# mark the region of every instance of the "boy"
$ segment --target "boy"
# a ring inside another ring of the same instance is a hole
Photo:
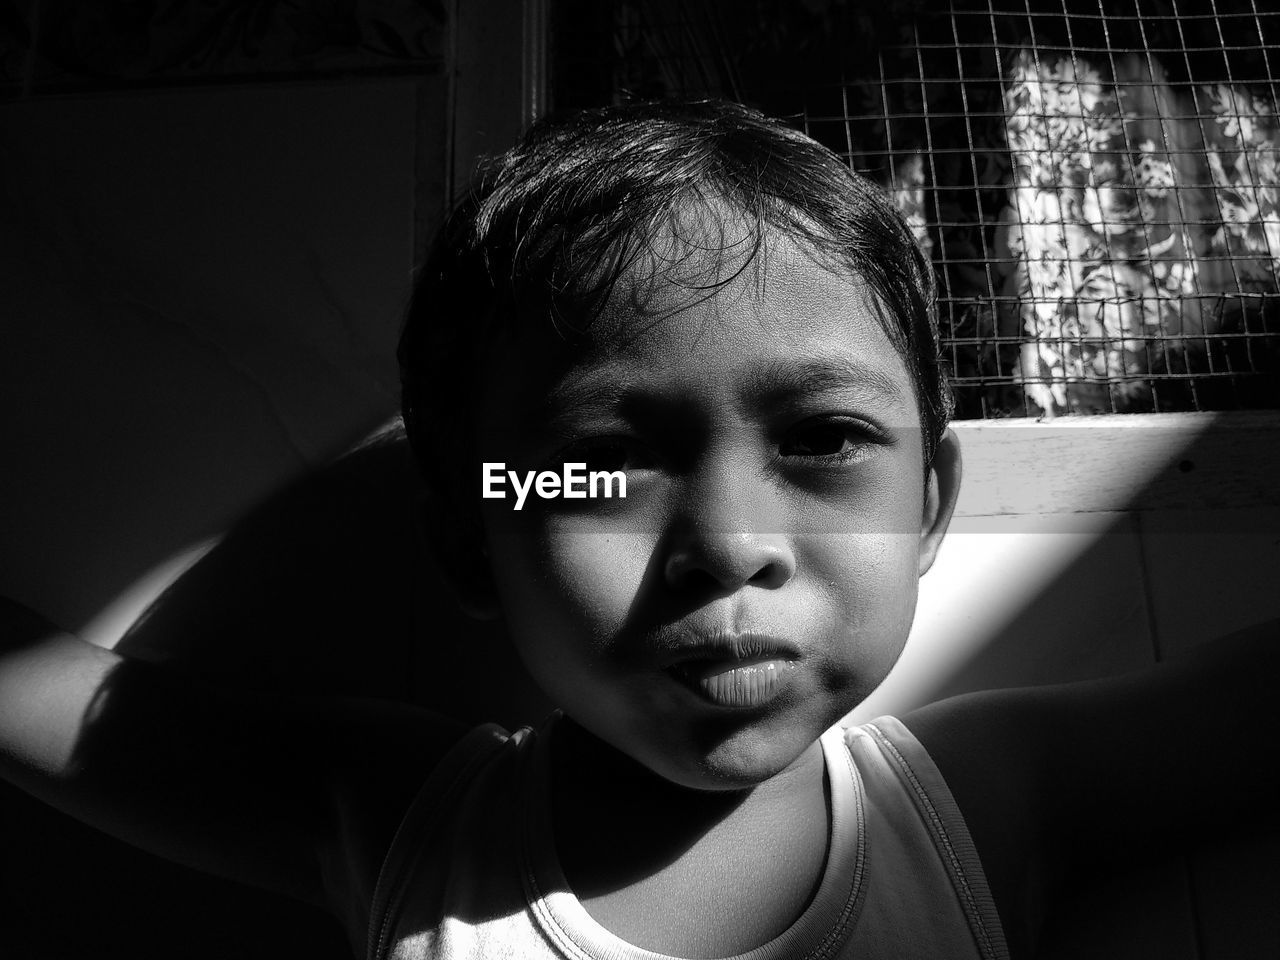
[[[332,906],[369,957],[996,957],[1031,955],[1039,911],[1070,855],[1087,859],[1114,837],[1263,811],[1278,777],[1252,760],[1276,726],[1267,681],[1275,669],[1275,627],[1259,628],[1180,666],[1094,684],[969,696],[847,732],[837,722],[887,674],[907,638],[919,576],[931,566],[954,505],[961,472],[939,362],[929,266],[885,198],[831,154],[798,133],[733,104],[609,108],[538,128],[493,165],[445,229],[421,275],[402,341],[406,424],[433,494],[428,523],[463,606],[477,617],[501,616],[534,680],[564,710],[537,731],[468,730],[438,715],[386,704],[277,703],[211,692],[56,632],[19,610],[11,615],[0,672],[0,756],[6,776],[64,810],[175,860]],[[481,495],[494,463],[517,479],[570,465],[625,477],[625,497],[563,497],[549,484],[522,502]]]

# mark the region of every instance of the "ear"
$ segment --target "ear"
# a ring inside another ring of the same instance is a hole
[[[962,475],[962,464],[959,440],[951,429],[947,429],[942,437],[927,474],[925,500],[922,518],[919,558],[919,575],[923,576],[931,567],[947,530],[957,501]]]
[[[451,507],[438,494],[428,491],[420,502],[419,520],[426,545],[464,613],[477,620],[497,620],[500,616],[500,607],[487,553],[482,525],[474,514]]]

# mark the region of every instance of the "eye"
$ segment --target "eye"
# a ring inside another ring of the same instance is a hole
[[[858,458],[866,452],[868,446],[879,441],[879,433],[867,423],[849,418],[833,417],[815,417],[796,424],[787,431],[779,446],[779,453],[784,457],[797,457],[817,461],[841,463]]]

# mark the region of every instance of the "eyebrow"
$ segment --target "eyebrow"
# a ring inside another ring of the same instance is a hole
[[[783,360],[769,365],[752,379],[752,393],[757,396],[756,406],[767,407],[816,392],[857,392],[859,397],[875,402],[912,406],[912,399],[903,382],[878,367],[869,366],[843,354],[830,357],[812,357],[799,360]],[[570,376],[556,383],[536,409],[530,411],[531,419],[543,424],[554,424],[582,409],[615,409],[629,394],[635,384],[634,380],[620,375],[620,371],[604,368],[579,376]]]
[[[851,388],[869,399],[911,405],[911,396],[906,383],[880,368],[865,364],[849,356],[838,355],[831,357],[813,357],[795,361],[783,361],[770,365],[757,378],[756,388],[765,403],[775,403],[800,395],[826,391],[850,392]]]
[[[572,375],[557,382],[547,394],[540,404],[530,411],[531,418],[545,424],[554,423],[583,408],[616,408],[631,388],[633,382],[618,375],[617,371],[606,368],[581,375]]]

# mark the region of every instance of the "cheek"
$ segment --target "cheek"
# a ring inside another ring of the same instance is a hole
[[[618,628],[633,606],[653,551],[651,538],[615,533],[580,533],[552,527],[547,533],[544,556],[547,581],[558,602],[598,627]]]
[[[816,548],[812,559],[844,636],[841,660],[856,662],[859,674],[872,675],[888,671],[902,649],[914,614],[917,594],[918,537],[912,534],[865,534],[828,537]]]
[[[492,550],[494,573],[504,614],[513,628],[522,628],[532,621],[544,628],[560,632],[563,639],[586,632],[597,643],[618,629],[632,607],[654,547],[651,538],[617,533],[580,532],[557,518],[525,525],[495,524],[491,531],[497,549]]]

